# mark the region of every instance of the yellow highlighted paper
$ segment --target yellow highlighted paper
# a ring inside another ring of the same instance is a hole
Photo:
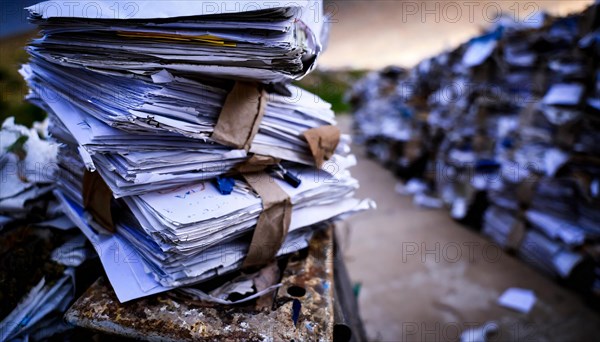
[[[228,42],[221,38],[213,35],[191,36],[186,36],[174,34],[161,33],[145,32],[137,32],[119,31],[118,34],[120,36],[130,38],[140,38],[157,39],[178,41],[185,42],[196,42],[203,43],[216,46],[231,47],[236,47],[236,44],[232,42]]]

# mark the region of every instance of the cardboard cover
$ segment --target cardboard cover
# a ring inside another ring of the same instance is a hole
[[[303,134],[308,143],[315,162],[316,167],[320,169],[325,161],[329,160],[334,153],[340,140],[340,131],[338,127],[329,125],[319,127],[307,130]]]
[[[86,170],[83,179],[83,198],[85,210],[90,213],[96,222],[103,228],[111,232],[115,232],[115,226],[112,218],[111,207],[111,203],[113,196],[112,192],[100,176],[98,172],[91,172]]]
[[[283,242],[288,232],[291,220],[292,208],[291,200],[287,193],[282,189],[278,185],[271,176],[263,172],[243,175],[248,184],[256,191],[262,200],[263,210],[259,216],[257,225],[253,235],[248,254],[242,267],[262,266],[274,260],[276,254]]]
[[[224,145],[238,149],[242,149],[249,150],[252,141],[258,129],[266,108],[267,102],[267,94],[257,83],[240,82],[236,82],[233,88],[227,97],[224,104],[212,135],[212,139]]]

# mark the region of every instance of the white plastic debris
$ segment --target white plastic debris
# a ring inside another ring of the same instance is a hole
[[[443,201],[440,199],[435,197],[429,196],[423,193],[419,193],[414,196],[413,201],[414,204],[425,208],[438,209],[443,207]]]
[[[456,198],[452,204],[451,213],[451,217],[455,219],[461,219],[465,217],[467,212],[467,207],[468,207],[466,199],[462,198]]]
[[[509,288],[502,294],[498,300],[498,304],[505,307],[515,310],[522,313],[529,313],[533,307],[536,301],[536,297],[533,291],[528,289],[518,288]]]
[[[396,192],[402,195],[412,195],[425,192],[427,190],[427,186],[422,180],[416,179],[410,179],[406,184],[398,183],[395,188]]]
[[[471,329],[466,330],[461,334],[460,341],[463,342],[483,342],[487,341],[488,334],[496,333],[499,329],[498,324],[492,321],[490,322],[486,322],[483,326]]]

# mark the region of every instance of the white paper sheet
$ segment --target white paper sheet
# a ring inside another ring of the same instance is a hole
[[[501,296],[498,300],[498,304],[505,307],[518,311],[522,313],[529,313],[533,307],[536,301],[536,297],[533,291],[528,289],[518,288],[508,288]]]

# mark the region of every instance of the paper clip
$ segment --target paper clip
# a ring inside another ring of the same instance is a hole
[[[235,185],[235,181],[233,178],[229,177],[217,176],[214,182],[214,183],[217,188],[222,195],[229,195],[231,194],[233,190]]]

